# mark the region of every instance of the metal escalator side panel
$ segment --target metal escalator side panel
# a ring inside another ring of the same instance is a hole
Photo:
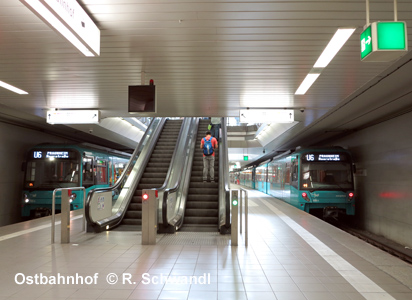
[[[123,217],[131,199],[130,190],[136,186],[148,161],[167,118],[154,118],[145,133],[135,150],[132,156],[120,177],[113,187],[92,190],[88,195],[85,210],[89,231],[92,229],[97,232],[105,230],[107,226],[112,227],[117,225]],[[96,219],[96,216],[102,216],[101,212],[95,213],[99,210],[104,210],[104,205],[102,206],[98,199],[103,193],[107,195],[111,195],[110,201],[113,201],[113,195],[116,195],[116,199],[112,207],[111,211],[107,211],[105,216]],[[120,189],[120,192],[116,192]]]
[[[230,202],[229,179],[229,170],[228,155],[227,132],[227,118],[222,118],[221,127],[221,141],[219,155],[219,222],[218,226],[221,234],[224,234],[228,232],[230,227]]]
[[[133,190],[132,202],[129,205],[121,223],[122,229],[140,230],[142,212],[142,189],[153,189],[160,188],[165,184],[173,157],[178,141],[179,133],[181,133],[182,124],[182,120],[172,120],[168,119],[163,127],[156,144],[149,159],[147,164],[144,169],[142,176],[139,182]]]

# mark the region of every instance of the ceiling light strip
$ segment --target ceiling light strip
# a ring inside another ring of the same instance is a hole
[[[332,60],[354,32],[356,28],[341,28],[343,29],[338,29],[324,50],[316,62],[314,66],[314,68],[325,68],[331,61]]]
[[[299,87],[295,93],[295,95],[302,95],[306,93],[307,91],[312,85],[316,80],[319,77],[320,73],[312,73],[308,74]]]
[[[29,93],[25,91],[15,87],[2,81],[0,81],[0,86],[4,88],[14,92],[18,94],[27,94]]]
[[[100,32],[96,25],[91,20],[84,11],[80,11],[80,5],[74,0],[70,0],[66,4],[75,7],[79,6],[79,9],[76,9],[76,15],[67,16],[67,12],[59,7],[56,1],[44,0],[19,0],[24,4],[46,23],[76,47],[81,52],[87,57],[91,57],[100,54]]]
[[[339,28],[336,32],[314,65],[314,69],[316,69],[320,72],[322,70],[318,70],[326,67],[336,55],[343,46],[354,32],[357,28]],[[303,81],[297,90],[296,89],[295,95],[304,95],[311,86],[316,80],[319,77],[320,73],[313,73],[309,73]]]

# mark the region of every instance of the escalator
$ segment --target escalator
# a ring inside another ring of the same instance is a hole
[[[210,182],[203,183],[203,151],[200,147],[200,141],[205,135],[209,122],[208,120],[200,120],[197,134],[197,138],[194,155],[190,180],[189,189],[186,202],[186,206],[183,225],[179,231],[214,232],[218,231],[219,217],[219,149],[215,149],[215,161],[214,166],[215,170],[214,175],[214,183]]]
[[[155,189],[158,196],[158,226],[159,232],[170,233],[180,229],[184,231],[219,231],[224,234],[230,231],[230,209],[227,143],[225,119],[222,119],[222,132],[220,144],[215,154],[215,183],[203,183],[203,154],[200,148],[200,141],[205,135],[209,121],[196,118],[187,118],[183,120],[169,120],[165,118],[154,118],[120,177],[112,187],[96,189],[89,193],[85,207],[88,231],[100,232],[114,229],[122,231],[133,230],[140,230],[142,214],[142,189]]]
[[[164,184],[169,167],[171,161],[182,124],[183,120],[167,120],[165,124],[154,149],[147,164],[141,179],[140,180],[125,214],[120,224],[116,229],[117,231],[141,230],[142,198],[142,190],[145,189],[159,188]]]

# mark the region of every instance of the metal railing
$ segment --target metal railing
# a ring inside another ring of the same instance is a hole
[[[60,191],[61,193],[64,191],[82,190],[83,192],[83,207],[85,207],[86,199],[86,191],[84,187],[73,187],[69,188],[60,188],[56,189],[53,191],[52,200],[52,209],[51,230],[51,243],[53,244],[55,241],[55,201],[56,193]],[[85,211],[83,212],[82,223],[82,231],[85,231]],[[63,208],[64,206],[62,202],[61,205],[61,215],[66,214],[65,210],[63,213]],[[65,224],[63,224],[63,220],[61,220],[61,227],[63,228]],[[61,201],[63,201],[63,197],[61,195]],[[68,197],[67,201],[70,201],[70,197]],[[70,212],[70,203],[68,206]]]
[[[242,226],[243,228],[242,220],[242,216],[243,198],[243,192],[245,195],[245,207],[244,211],[245,215],[245,246],[248,246],[248,191],[242,188],[240,188],[239,202],[239,206],[240,224],[240,232],[242,235]]]

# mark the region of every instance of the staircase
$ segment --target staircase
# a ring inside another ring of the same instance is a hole
[[[219,205],[219,151],[215,149],[215,170],[214,179],[215,183],[203,183],[203,151],[200,147],[200,141],[205,135],[210,120],[200,120],[197,134],[197,138],[189,187],[184,218],[184,223],[180,231],[210,232],[214,232],[218,231]]]
[[[140,181],[135,191],[126,213],[121,223],[118,227],[118,229],[123,231],[134,230],[141,230],[142,204],[142,190],[145,189],[158,188],[162,186],[165,180],[175,148],[181,126],[183,121],[181,120],[167,120],[160,135],[160,136],[147,165]]]

